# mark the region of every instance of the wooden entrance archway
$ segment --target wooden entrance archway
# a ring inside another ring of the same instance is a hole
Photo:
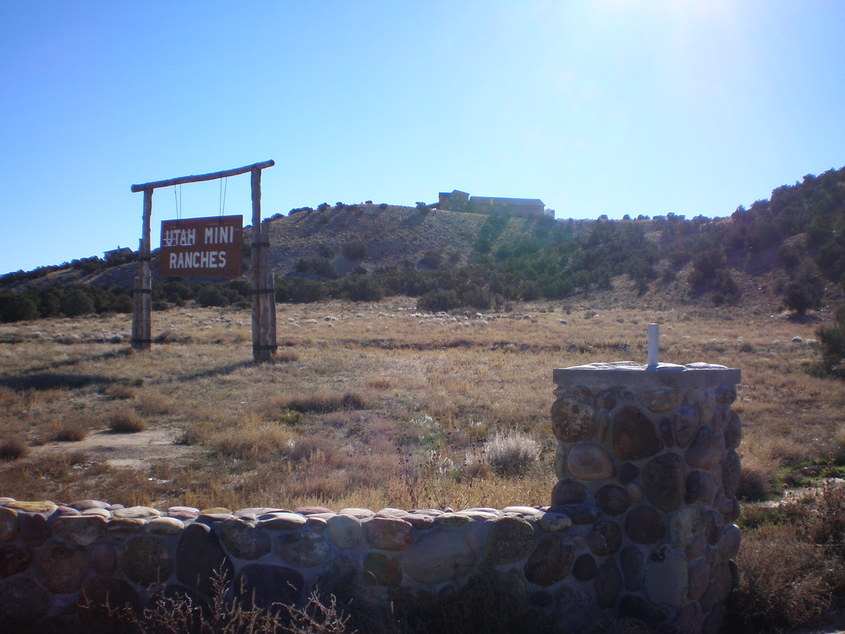
[[[269,265],[269,229],[261,222],[261,171],[276,164],[272,159],[263,162],[224,171],[176,178],[131,186],[131,192],[144,192],[142,233],[139,252],[139,275],[135,278],[134,291],[134,306],[131,343],[133,348],[139,350],[148,350],[152,343],[151,315],[152,305],[151,245],[150,240],[153,191],[158,188],[219,179],[247,173],[251,173],[252,227],[251,274],[252,290],[252,337],[254,362],[269,361],[274,358],[277,348],[274,280]]]

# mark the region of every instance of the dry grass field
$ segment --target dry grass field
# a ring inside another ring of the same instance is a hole
[[[0,325],[0,496],[61,502],[92,498],[128,505],[219,507],[296,506],[434,508],[548,504],[554,480],[554,442],[549,425],[553,368],[600,361],[645,360],[647,323],[661,323],[661,361],[680,363],[703,361],[741,368],[743,375],[735,408],[744,422],[742,495],[758,500],[841,473],[845,458],[845,391],[843,383],[810,375],[820,353],[813,340],[817,323],[803,323],[757,309],[687,307],[669,310],[609,309],[598,304],[554,303],[522,305],[512,312],[483,315],[425,315],[417,313],[412,300],[398,299],[378,304],[329,303],[279,306],[279,352],[277,362],[255,366],[252,361],[249,311],[185,308],[153,313],[153,350],[138,354],[129,348],[130,316],[97,316]],[[784,505],[743,504],[740,586],[732,600],[728,631],[772,631],[801,626],[828,615],[845,591],[845,488],[827,484],[813,497],[794,496]]]
[[[0,495],[65,502],[82,498],[98,498],[130,505],[225,507],[322,505],[330,507],[466,507],[548,503],[553,481],[553,441],[548,420],[554,368],[598,361],[645,358],[646,323],[661,322],[661,360],[680,363],[704,361],[742,368],[743,376],[737,408],[745,427],[742,455],[749,482],[764,490],[812,472],[814,464],[842,463],[845,458],[845,390],[840,382],[815,378],[805,372],[819,354],[812,343],[815,325],[796,323],[781,315],[741,314],[726,308],[654,311],[606,310],[557,302],[519,306],[515,312],[484,315],[435,316],[416,313],[411,300],[399,299],[379,304],[332,303],[279,306],[279,361],[259,366],[251,363],[250,312],[192,307],[153,313],[155,345],[149,353],[134,353],[128,346],[130,315],[36,321],[0,326]]]

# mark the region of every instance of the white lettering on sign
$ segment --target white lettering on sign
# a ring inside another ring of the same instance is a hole
[[[197,232],[195,228],[187,229],[174,228],[172,229],[167,229],[162,237],[162,246],[165,247],[190,246],[196,246]]]
[[[229,244],[234,243],[235,233],[235,226],[210,226],[205,228],[204,236],[206,244]]]
[[[226,267],[227,261],[227,255],[226,251],[192,251],[188,252],[169,253],[169,260],[170,269],[174,270],[183,269],[222,269]]]

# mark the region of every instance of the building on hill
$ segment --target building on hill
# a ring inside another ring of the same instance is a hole
[[[134,255],[134,251],[128,247],[121,247],[119,246],[115,249],[104,252],[104,259],[108,262],[121,262],[128,261]]]
[[[470,197],[469,193],[458,190],[454,190],[450,193],[444,192],[439,192],[439,201],[438,208],[443,210],[456,211],[466,211]]]
[[[554,216],[554,211],[546,208],[542,200],[538,199],[491,197],[472,196],[466,192],[454,190],[450,192],[440,192],[438,208],[443,210],[472,212],[477,213],[505,213],[513,215],[533,217]]]

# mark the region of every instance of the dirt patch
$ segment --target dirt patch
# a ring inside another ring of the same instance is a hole
[[[168,460],[184,458],[194,454],[196,450],[190,446],[174,444],[179,430],[172,427],[165,427],[133,433],[117,433],[107,430],[93,431],[82,441],[62,442],[50,442],[38,447],[33,448],[33,454],[66,453],[70,451],[82,451],[105,461],[112,467],[131,468],[140,469],[150,465],[154,461],[164,459]]]

